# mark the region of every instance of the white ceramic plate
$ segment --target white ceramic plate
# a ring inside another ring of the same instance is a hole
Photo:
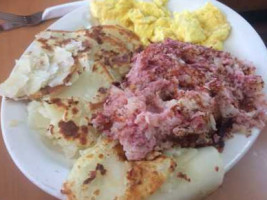
[[[26,122],[27,115],[26,108],[26,104],[5,99],[2,100],[2,111],[1,115],[2,123],[2,131],[5,144],[13,160],[19,169],[23,172],[26,177],[43,190],[56,197],[61,199],[64,197],[60,192],[61,187],[69,172],[71,167],[71,161],[64,158],[64,156],[42,141],[38,133],[28,128]],[[223,11],[232,26],[232,32],[225,44],[225,50],[242,59],[250,61],[257,67],[257,73],[261,75],[266,83],[267,81],[267,72],[266,68],[267,58],[267,50],[262,40],[253,28],[239,15],[234,11],[221,3],[213,1],[213,3]],[[232,139],[226,142],[225,150],[222,154],[226,172],[242,158],[254,142],[260,131],[254,130],[252,136],[248,138],[241,135],[237,135]],[[75,30],[89,26],[88,14],[89,10],[88,7],[79,8],[60,19],[48,28],[62,30]],[[205,1],[201,0],[170,0],[169,5],[170,10],[180,11],[186,9],[192,10],[200,7],[204,5]],[[13,126],[15,122],[17,125]]]

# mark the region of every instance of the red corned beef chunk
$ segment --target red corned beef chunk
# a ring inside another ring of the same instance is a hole
[[[263,128],[266,117],[266,101],[262,90],[264,84],[262,78],[255,74],[255,66],[239,60],[228,53],[192,44],[167,39],[163,42],[152,44],[143,51],[135,56],[132,68],[120,86],[112,86],[109,91],[109,95],[104,105],[104,110],[97,114],[93,122],[94,126],[108,136],[120,142],[129,160],[143,160],[150,151],[167,149],[175,145],[183,147],[198,147],[210,145],[222,147],[224,139],[231,133],[238,132],[249,133],[253,127]]]

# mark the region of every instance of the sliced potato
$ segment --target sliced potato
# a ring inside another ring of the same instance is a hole
[[[69,175],[68,180],[64,185],[63,192],[67,195],[69,200],[90,200],[94,198],[103,200],[110,199],[116,199],[116,197],[123,195],[126,189],[126,174],[128,170],[128,167],[124,161],[121,161],[121,157],[117,154],[115,149],[116,143],[109,143],[108,141],[104,141],[92,148],[85,150],[75,164]]]
[[[177,164],[174,172],[170,175],[166,181],[159,190],[152,195],[148,200],[199,200],[205,197],[209,194],[215,190],[222,184],[224,175],[224,171],[222,159],[220,153],[213,147],[204,147],[206,148],[194,149],[172,149],[164,154],[174,159]]]
[[[74,165],[67,180],[64,185],[63,189],[63,193],[67,195],[68,200],[89,200],[93,199],[98,200],[141,200],[145,199],[154,200],[187,200],[200,199],[216,189],[222,182],[224,174],[221,157],[217,150],[212,147],[197,149],[174,149],[156,156],[150,160],[144,161],[138,161],[130,162],[126,160],[120,146],[114,142],[108,142],[105,140],[99,141],[97,145],[84,151],[81,156]],[[105,174],[98,170],[100,165]]]
[[[41,134],[52,140],[53,143],[60,146],[64,152],[67,157],[72,157],[76,155],[79,150],[84,149],[90,146],[94,145],[99,135],[90,123],[92,114],[101,108],[100,102],[96,105],[86,102],[82,100],[73,99],[68,99],[50,98],[52,99],[41,101],[43,102],[33,101],[28,105],[28,120],[31,127],[39,130]]]
[[[0,85],[0,95],[15,99],[24,98],[38,98],[41,92],[45,94],[57,89],[60,85],[70,85],[71,83],[70,77],[80,68],[75,64],[75,62],[71,52],[67,51],[63,48],[57,47],[53,49],[53,54],[44,51],[40,46],[38,42],[34,42],[31,47],[29,51],[24,54],[16,63],[15,67],[9,78],[5,82]]]
[[[86,71],[92,71],[101,70],[105,75],[109,82],[119,81],[130,70],[130,62],[133,54],[141,48],[141,43],[135,35],[118,26],[97,26],[88,30],[68,31],[59,31],[47,30],[37,35],[35,40],[30,47],[17,62],[15,67],[9,78],[5,82],[0,85],[0,95],[15,99],[39,99],[44,96],[52,94],[56,92],[60,92],[63,88],[71,86],[74,82],[78,80],[80,75]]]
[[[95,102],[99,101],[99,96],[103,96],[101,98],[106,94],[107,90],[110,86],[115,81],[110,75],[110,74],[103,69],[102,66],[98,65],[98,67],[95,67],[94,70],[87,70],[82,73],[79,78],[75,83],[73,83],[71,87],[65,87],[61,89],[61,90],[50,95],[51,97],[60,98],[72,98],[70,97],[80,98],[89,102]]]

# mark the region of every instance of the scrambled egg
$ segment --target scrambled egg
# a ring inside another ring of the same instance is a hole
[[[179,13],[175,12],[173,13],[168,10],[166,6],[168,0],[154,0],[150,2],[146,2],[135,0],[92,0],[91,9],[92,16],[98,20],[102,24],[118,24],[135,32],[140,38],[143,44],[147,45],[151,42],[158,42],[168,38],[176,39],[181,41],[199,44],[221,50],[223,49],[223,44],[230,32],[230,26],[222,12],[212,4],[208,3],[200,9],[193,11],[184,11]]]

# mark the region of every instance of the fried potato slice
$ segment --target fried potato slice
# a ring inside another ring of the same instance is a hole
[[[168,178],[159,190],[158,190],[146,200],[177,200],[198,200],[202,199],[214,191],[222,184],[224,175],[224,171],[222,159],[220,153],[213,147],[205,147],[197,149],[192,148],[188,148],[183,149],[177,148],[172,149],[164,153],[165,155],[170,157],[174,159],[177,165],[174,171]]]
[[[91,126],[91,118],[92,114],[103,108],[102,107],[107,95],[107,88],[110,86],[111,82],[108,78],[106,73],[103,72],[102,68],[96,68],[96,71],[85,71],[75,83],[70,87],[63,88],[61,92],[52,94],[49,98],[38,101],[32,101],[28,106],[28,122],[31,127],[36,129],[55,144],[60,147],[67,157],[72,157],[76,155],[78,151],[87,147],[94,145],[95,141],[99,135],[95,129]],[[64,132],[64,127],[61,126],[66,126],[66,129],[75,130],[74,133]]]
[[[101,65],[110,73],[112,77],[118,81],[129,71],[132,57],[135,52],[139,52],[142,48],[142,45],[139,39],[139,37],[132,32],[126,29],[119,26],[109,25],[103,26],[94,26],[86,33],[104,47],[102,50],[96,52],[93,56],[96,65]],[[116,45],[122,49],[115,49]]]
[[[52,54],[43,50],[39,43],[36,41],[32,43],[32,44],[29,50],[17,61],[13,71],[10,76],[5,82],[0,85],[0,95],[8,97],[14,99],[31,99],[38,98],[43,95],[57,90],[59,86],[71,84],[71,77],[75,72],[79,70],[79,66],[75,64],[75,61],[72,55],[72,53],[60,47],[55,47]]]
[[[101,139],[93,148],[86,149],[74,165],[67,180],[64,185],[62,192],[68,196],[67,200],[88,200],[93,199],[98,200],[141,200],[145,199],[154,200],[162,199],[171,200],[175,199],[180,200],[190,200],[202,198],[218,187],[222,182],[224,172],[220,155],[216,149],[212,147],[197,149],[173,149],[163,154],[157,154],[151,160],[129,162],[124,158],[124,153],[119,145],[115,142],[111,142]]]
[[[95,32],[100,31],[103,33],[100,35],[107,35],[105,36],[115,37],[122,41],[123,44],[126,44],[127,49],[131,51],[141,50],[142,48],[139,37],[134,33],[131,31],[120,26],[108,25],[104,25],[106,26],[94,26],[88,31]]]
[[[130,58],[138,46],[138,40],[129,32],[120,27],[114,26],[103,27],[99,26],[88,30],[81,30],[76,32],[56,31],[47,31],[43,32],[37,36],[37,41],[41,42],[43,48],[50,50],[55,46],[72,51],[74,56],[77,56],[79,62],[83,72],[77,73],[78,78],[71,86],[63,87],[49,95],[48,100],[45,98],[40,99],[40,102],[31,102],[28,107],[29,117],[28,121],[31,127],[37,128],[56,144],[59,145],[68,157],[72,157],[76,155],[77,151],[89,146],[93,145],[95,140],[99,134],[96,131],[90,124],[90,117],[97,109],[102,108],[103,101],[105,100],[107,90],[113,82],[119,81],[129,69],[130,65]],[[68,128],[72,128],[77,131],[88,128],[88,134],[74,133],[74,136],[68,136],[60,131],[60,125],[69,126]],[[115,60],[111,60],[112,65],[107,65],[107,59],[113,59],[125,56],[129,55],[128,59],[120,63]],[[72,109],[85,110],[77,116],[70,112]],[[118,70],[116,76],[111,72],[114,66],[124,70]],[[83,52],[75,51],[84,45],[89,48]],[[78,102],[76,107],[68,102],[73,99]],[[115,32],[122,32],[122,40],[118,37],[120,34]],[[127,48],[132,39],[133,45]],[[70,121],[65,116],[71,116]],[[44,125],[42,122],[46,122]]]
[[[56,98],[70,98],[72,97],[79,98],[88,102],[97,103],[99,97],[102,98],[102,95],[106,95],[107,90],[113,82],[117,80],[110,76],[110,74],[101,66],[103,65],[98,65],[89,71],[89,70],[84,71],[79,77],[79,79],[69,87],[65,87],[61,89],[61,90],[50,95],[51,97]]]
[[[81,158],[79,157],[71,171],[69,175],[68,179],[64,184],[62,192],[66,194],[69,200],[87,200],[95,198],[96,199],[106,200],[107,199],[114,199],[119,196],[123,195],[126,189],[126,185],[125,183],[128,167],[122,159],[119,154],[116,153],[116,143],[111,143],[107,141],[102,141],[92,148],[89,148],[82,152]]]
[[[101,108],[107,94],[107,90],[113,82],[120,81],[124,75],[129,71],[131,58],[138,47],[140,50],[140,43],[135,35],[128,31],[118,26],[98,26],[88,30],[80,30],[75,32],[57,31],[53,31],[49,30],[41,33],[37,36],[37,41],[40,42],[42,48],[49,52],[55,46],[72,51],[77,63],[79,64],[81,70],[73,73],[77,80],[69,86],[63,87],[51,92],[48,97],[43,97],[43,89],[33,95],[36,97],[42,97],[39,101],[30,103],[28,107],[28,120],[31,127],[36,128],[56,144],[59,145],[68,157],[72,157],[77,154],[78,150],[88,147],[93,145],[98,135],[99,135],[90,123],[90,116],[97,110]],[[60,129],[61,124],[69,129],[73,128],[76,132],[73,134],[68,133],[67,137]],[[84,110],[78,115],[71,113],[72,109]],[[71,98],[78,102],[76,105],[71,104]],[[83,133],[79,130],[86,130],[86,125],[89,133]],[[70,120],[65,117],[70,115]]]
[[[51,98],[51,99],[41,101],[41,102],[36,101],[32,101],[28,106],[28,120],[30,127],[36,129],[44,136],[48,138],[55,144],[59,146],[63,151],[67,157],[74,157],[78,151],[94,145],[99,135],[97,131],[93,127],[90,122],[92,114],[101,108],[101,102],[95,103],[91,103],[84,101],[80,99],[68,98],[70,99]]]
[[[173,161],[169,158],[163,156],[152,161],[129,162],[125,160],[124,154],[120,146],[116,142],[112,142],[105,140],[101,140],[95,147],[85,150],[75,164],[71,172],[67,181],[64,185],[63,192],[67,195],[69,200],[88,200],[93,198],[102,200],[115,199],[121,200],[142,199],[154,192],[160,187],[168,176],[169,172],[173,170]]]
[[[0,95],[15,99],[39,99],[46,95],[61,91],[63,88],[71,86],[74,82],[78,80],[80,75],[85,71],[92,71],[101,68],[108,78],[110,82],[119,81],[129,71],[131,58],[133,54],[141,48],[141,43],[135,35],[118,26],[97,26],[88,30],[68,31],[61,31],[47,30],[37,35],[36,39],[17,62],[13,71],[8,79],[0,85]]]

